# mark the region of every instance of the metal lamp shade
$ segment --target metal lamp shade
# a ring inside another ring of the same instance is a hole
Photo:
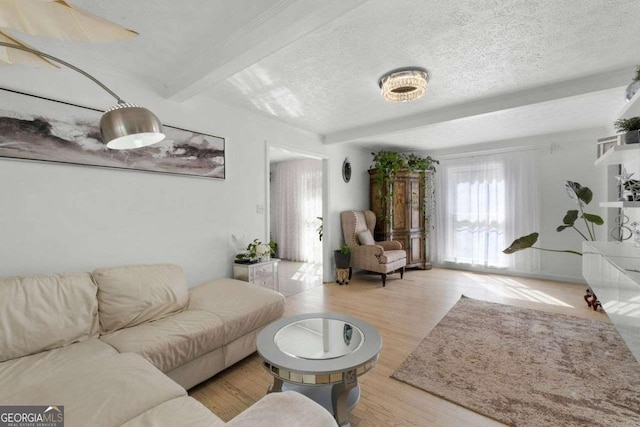
[[[150,111],[144,108],[130,104],[118,104],[105,112],[101,119],[100,126],[101,135],[108,148],[122,150],[139,148],[151,145],[161,141],[165,138],[161,123],[157,117]]]

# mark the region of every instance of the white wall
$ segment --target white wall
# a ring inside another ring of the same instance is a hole
[[[232,233],[263,239],[267,238],[265,215],[257,213],[257,204],[266,205],[266,143],[271,142],[315,152],[327,156],[327,209],[329,216],[326,255],[338,242],[337,211],[368,206],[368,182],[361,180],[368,153],[343,147],[324,146],[317,135],[290,127],[224,104],[197,98],[183,104],[175,104],[156,95],[145,83],[118,76],[99,76],[104,82],[127,100],[144,106],[155,112],[164,123],[226,138],[227,179],[223,181],[137,172],[0,159],[0,276],[73,271],[88,271],[100,266],[154,262],[172,262],[183,266],[190,284],[194,285],[216,277],[230,276],[234,249],[229,241]],[[21,68],[4,67],[0,72],[0,86],[55,99],[103,109],[113,104],[113,100],[87,80],[67,70],[58,70],[53,78],[48,71]],[[340,168],[345,155],[349,155],[354,167],[354,179],[348,185],[341,182]]]
[[[575,231],[568,229],[558,233],[556,230],[568,210],[577,208],[575,202],[569,198],[565,189],[565,181],[572,180],[590,188],[595,195],[592,202],[584,211],[602,216],[606,220],[606,209],[598,207],[598,202],[606,200],[606,168],[597,167],[593,164],[596,158],[596,140],[606,135],[606,131],[602,129],[592,129],[581,131],[513,140],[456,149],[436,151],[427,153],[437,158],[443,156],[463,156],[465,152],[485,152],[493,150],[532,149],[531,153],[537,157],[539,171],[538,180],[540,200],[540,229],[531,231],[538,231],[540,235],[537,246],[553,249],[566,249],[580,251],[582,239]],[[570,254],[547,252],[540,252],[540,271],[534,274],[538,277],[584,283],[581,272],[581,257]],[[610,224],[596,228],[596,238],[604,241]]]
[[[370,153],[341,144],[323,145],[318,136],[214,101],[195,98],[184,104],[173,103],[160,97],[143,82],[113,75],[101,76],[102,80],[128,100],[152,109],[164,123],[224,137],[226,141],[227,180],[222,181],[154,174],[0,159],[0,276],[71,271],[85,271],[102,266],[147,262],[173,262],[182,265],[192,286],[214,277],[230,276],[234,250],[229,240],[232,233],[254,238],[268,239],[266,217],[256,211],[257,204],[266,205],[266,143],[316,154],[324,159],[324,180],[327,202],[323,209],[324,223],[325,281],[333,278],[333,252],[342,240],[339,213],[343,210],[369,208],[369,183],[367,171],[372,162]],[[605,170],[593,166],[596,139],[607,135],[606,130],[593,130],[517,140],[471,147],[476,150],[538,145],[542,221],[540,244],[549,247],[580,249],[580,240],[569,231],[555,232],[565,212],[574,207],[564,191],[564,180],[572,179],[590,187],[595,195],[590,211],[605,216],[605,210],[596,208],[598,201],[605,200]],[[57,71],[54,79],[47,70],[4,67],[0,69],[0,86],[55,99],[103,109],[111,105],[113,100],[87,80],[68,70]],[[542,254],[541,276],[580,281],[580,260],[569,255]],[[353,172],[351,182],[343,183],[341,169],[345,156],[351,160]],[[606,239],[608,224],[601,228],[599,238]],[[440,152],[449,155],[456,150]]]
[[[328,170],[325,175],[330,193],[330,204],[324,215],[323,226],[325,246],[325,251],[329,250],[331,263],[324,263],[325,278],[333,278],[333,272],[335,268],[332,251],[339,248],[340,244],[344,242],[340,218],[340,212],[346,210],[364,210],[369,209],[369,176],[367,171],[370,167],[372,158],[369,152],[365,152],[339,144],[327,146],[330,157],[328,161]],[[342,177],[342,165],[346,157],[350,159],[352,167],[352,175],[349,183],[345,183]]]
[[[576,181],[592,190],[594,195],[592,202],[584,208],[586,212],[599,215],[606,220],[606,208],[599,208],[599,202],[606,200],[606,168],[593,166],[596,156],[595,142],[599,135],[591,139],[554,142],[552,148],[538,150],[538,160],[540,171],[539,177],[541,224],[540,237],[538,246],[555,249],[568,249],[580,252],[583,239],[573,229],[567,229],[561,232],[556,231],[557,226],[562,225],[562,219],[568,210],[577,209],[577,205],[567,194],[564,185],[567,180]],[[562,254],[550,252],[541,252],[541,274],[561,279],[582,282],[581,265],[581,257],[570,254]],[[606,240],[606,231],[610,225],[606,224],[596,228],[596,240]],[[580,219],[575,225],[584,233],[585,229]]]

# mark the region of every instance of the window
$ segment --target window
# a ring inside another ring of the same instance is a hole
[[[438,182],[437,197],[437,211],[435,241],[435,262],[462,264],[486,268],[532,271],[538,267],[538,256],[531,251],[520,254],[506,255],[501,252],[517,237],[537,230],[538,221],[535,167],[535,156],[530,152],[520,152],[446,160],[442,162],[436,176]]]
[[[445,255],[446,261],[491,267],[507,267],[500,252],[508,245],[505,241],[505,180],[503,163],[491,162],[480,165],[466,165],[448,168],[447,177],[449,194],[448,201],[451,207],[448,213],[451,217],[447,232],[452,243]]]

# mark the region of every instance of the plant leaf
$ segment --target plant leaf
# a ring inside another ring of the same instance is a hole
[[[567,228],[569,228],[572,226],[570,225],[560,225],[562,226],[558,226],[556,230],[558,232],[560,232]]]
[[[577,191],[578,198],[586,204],[588,204],[592,201],[593,195],[592,191],[587,187],[582,187]]]
[[[581,187],[579,183],[576,183],[571,181],[567,181],[565,185],[565,188],[570,198],[574,199],[578,199],[577,194],[579,187]]]
[[[584,213],[582,216],[584,219],[597,225],[603,225],[604,221],[600,216],[592,214]]]
[[[580,205],[588,204],[592,201],[593,195],[592,191],[588,187],[584,187],[577,182],[567,181],[565,187],[569,196],[573,199],[577,200]]]
[[[578,211],[576,210],[568,210],[566,215],[564,216],[563,220],[563,224],[567,226],[573,226],[578,217]]]
[[[532,247],[537,241],[539,233],[535,232],[528,235],[520,237],[513,241],[513,243],[506,249],[502,253],[509,254]]]

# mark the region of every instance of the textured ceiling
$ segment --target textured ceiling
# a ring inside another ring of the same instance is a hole
[[[361,146],[396,147],[406,150],[470,144],[609,124],[623,104],[621,88],[631,79],[634,65],[640,61],[640,31],[636,31],[640,17],[640,0],[586,0],[573,2],[552,0],[462,0],[458,1],[418,0],[325,0],[321,3],[308,0],[192,0],[185,2],[150,0],[111,0],[104,2],[77,0],[71,2],[140,33],[135,40],[95,46],[29,37],[23,38],[34,46],[92,70],[112,70],[144,78],[162,94],[178,103],[193,96],[228,103],[327,137],[327,143],[354,142]],[[413,65],[427,68],[432,78],[426,96],[416,102],[397,104],[382,101],[376,80],[388,70]],[[588,76],[625,75],[629,77],[607,79],[606,87],[589,81],[578,87],[573,83]],[[493,107],[457,114],[467,102],[480,105],[490,99]],[[530,95],[546,86],[544,100]],[[412,121],[409,126],[408,117],[424,116],[424,123]],[[526,102],[517,102],[522,91],[527,91]],[[575,87],[571,93],[564,93],[562,87]],[[394,124],[407,122],[406,130]]]
[[[238,0],[231,1],[219,0],[191,0],[182,2],[163,0],[112,0],[98,2],[94,0],[70,0],[71,3],[100,16],[138,32],[139,36],[133,39],[115,43],[94,45],[61,41],[37,37],[19,36],[34,46],[67,59],[73,59],[77,63],[116,69],[146,79],[162,83],[178,72],[193,65],[208,46],[220,43],[236,30],[250,23],[276,2],[272,1]]]
[[[630,32],[640,17],[640,2],[607,0],[574,2],[542,1],[400,1],[372,0],[316,31],[210,89],[209,96],[263,112],[317,133],[324,134],[492,96],[603,72],[625,66],[631,66],[638,61],[639,32]],[[376,83],[381,74],[391,69],[411,65],[427,67],[432,77],[427,96],[414,103],[404,104],[387,103],[381,99]]]

